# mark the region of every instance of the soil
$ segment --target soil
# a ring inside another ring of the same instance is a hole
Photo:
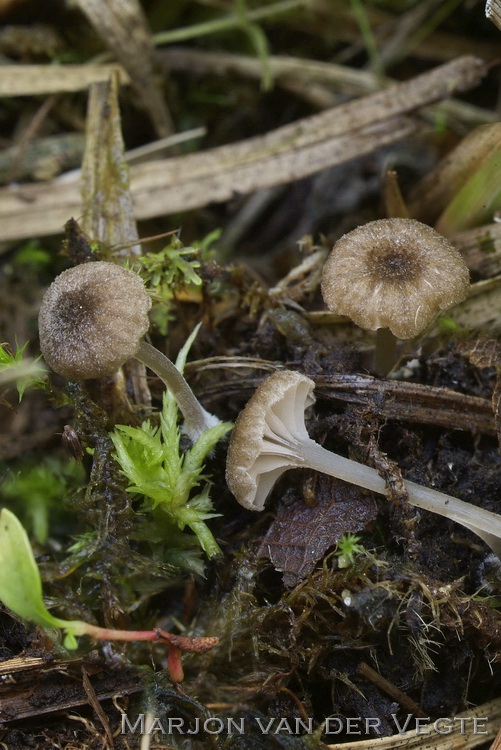
[[[160,629],[192,637],[217,636],[220,644],[205,653],[184,653],[184,682],[174,683],[165,643],[99,643],[83,637],[76,652],[65,650],[59,633],[23,621],[3,605],[0,614],[0,745],[11,750],[60,748],[66,750],[140,747],[140,736],[126,723],[151,713],[159,730],[140,748],[295,748],[321,748],[394,735],[407,721],[472,715],[477,706],[501,700],[501,565],[486,544],[467,528],[408,504],[404,478],[501,514],[500,389],[496,325],[472,315],[470,326],[452,313],[418,339],[398,344],[398,360],[389,376],[373,373],[374,334],[326,312],[320,290],[321,259],[344,232],[384,214],[385,164],[396,164],[403,200],[474,125],[459,116],[442,133],[420,123],[421,133],[308,177],[173,216],[140,222],[142,238],[182,226],[181,240],[201,286],[176,279],[172,292],[154,299],[150,341],[173,358],[198,322],[203,324],[190,352],[185,375],[206,409],[233,423],[262,380],[282,368],[300,371],[316,382],[316,403],[306,416],[309,435],[329,450],[376,467],[392,488],[389,499],[304,468],[283,473],[260,514],[242,508],[224,481],[228,436],[210,453],[205,464],[215,516],[207,522],[222,551],[209,561],[189,540],[184,550],[177,531],[170,552],[142,511],[142,497],[127,490],[109,435],[116,424],[159,423],[163,386],[159,379],[127,364],[122,379],[70,382],[53,373],[44,376],[43,387],[28,387],[20,402],[15,388],[1,388],[0,503],[15,512],[27,527],[42,577],[46,605],[59,616],[118,629]],[[173,73],[164,86],[178,123],[207,125],[204,149],[267,132],[315,112],[314,105],[291,85],[262,92],[252,79],[213,70],[200,82],[195,70]],[[110,247],[88,245],[95,238],[68,236],[62,252],[60,236],[29,237],[2,248],[0,339],[14,348],[29,340],[26,356],[39,356],[36,317],[42,294],[60,270],[88,258],[110,259]],[[387,63],[387,74],[404,81],[445,61],[440,33],[448,40],[451,58],[458,58],[461,46],[487,59],[501,32],[483,18],[483,3],[463,2],[414,49]],[[337,39],[314,19],[302,29],[292,18],[282,25],[265,26],[271,52],[367,70],[368,57],[357,25],[343,19]],[[18,1],[0,8],[1,22],[29,29],[44,21],[67,51],[81,31],[80,56],[99,48],[98,35],[76,10],[49,3],[61,12],[58,23],[32,3]],[[59,95],[44,127],[49,134],[84,128],[86,95]],[[425,3],[380,3],[363,4],[377,33],[389,19],[395,41],[413,7],[427,18]],[[153,141],[152,124],[138,125],[138,92],[121,92],[122,128],[127,149]],[[233,8],[231,2],[190,4],[180,0],[173,4],[171,27],[191,25]],[[40,100],[32,96],[2,113],[5,147],[15,144],[16,127],[33,117]],[[462,100],[489,116],[495,114],[498,73],[494,70]],[[37,539],[29,509],[42,483],[40,495],[48,510],[49,535]],[[238,52],[235,29],[219,39],[192,42],[195,50]],[[161,1],[142,3],[152,25],[167,23]],[[37,54],[30,45],[24,54],[3,53],[20,62],[49,62],[47,49]],[[488,716],[489,738],[468,746],[489,748],[500,723]],[[191,248],[217,228],[223,233],[200,250]],[[160,253],[169,238],[142,247],[150,254]],[[57,476],[61,488],[48,498],[49,476]],[[245,727],[245,733],[228,733],[228,720]],[[174,718],[183,731],[162,732]],[[347,535],[357,535],[343,560]],[[13,476],[27,481],[10,492]],[[488,280],[473,269],[472,282]],[[303,262],[304,273],[289,276]],[[336,91],[339,104],[349,93]]]

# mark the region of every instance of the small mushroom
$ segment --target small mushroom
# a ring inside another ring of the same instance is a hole
[[[469,271],[458,250],[432,228],[416,220],[404,218],[392,218],[369,222],[346,234],[336,242],[324,266],[321,285],[324,302],[332,312],[350,317],[360,327],[368,330],[389,329],[393,337],[407,339],[415,337],[427,327],[438,313],[459,303],[467,297],[469,289]],[[385,362],[375,368],[379,371],[390,368]],[[383,336],[387,344],[390,336]]]
[[[308,436],[304,420],[305,410],[314,403],[314,382],[299,372],[285,370],[274,373],[261,384],[237,419],[229,444],[226,472],[227,485],[239,503],[249,510],[262,511],[268,495],[278,478],[290,468],[309,468],[365,488],[384,495],[388,494],[386,483],[375,469],[338,455],[325,449]],[[481,537],[497,555],[501,556],[501,516],[429,488],[405,480],[410,505],[436,513],[461,524]]]
[[[201,406],[181,373],[167,357],[142,339],[149,327],[148,312],[151,306],[151,301],[139,276],[129,270],[110,262],[96,261],[76,266],[65,271],[56,278],[44,295],[39,312],[39,330],[41,351],[48,365],[56,372],[68,378],[89,379],[113,375],[128,359],[135,357],[156,373],[172,392],[185,419],[184,428],[193,441],[208,428],[220,422],[218,418],[210,414]]]

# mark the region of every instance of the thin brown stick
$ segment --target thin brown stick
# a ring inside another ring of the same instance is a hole
[[[403,381],[383,380],[369,376],[355,375],[335,375],[317,380],[317,398],[331,399],[370,407],[374,414],[386,419],[395,419],[422,424],[432,424],[443,427],[492,435],[496,435],[496,428],[490,400],[457,392],[450,389]],[[230,394],[248,398],[265,376],[247,375],[243,377],[234,377],[205,386],[201,395],[209,402]],[[189,368],[198,372],[206,369],[249,370],[261,370],[267,373],[280,368],[278,364],[271,361],[239,357],[215,358],[191,362]]]
[[[8,183],[17,179],[20,167],[25,156],[27,148],[34,137],[57,100],[57,96],[54,95],[47,98],[38,109],[22,136],[17,145],[17,152],[12,162],[10,172],[8,178]]]
[[[115,746],[113,735],[107,716],[101,706],[85,668],[82,665],[82,683],[90,704],[100,721],[104,729],[108,745],[112,750]]]
[[[365,662],[360,662],[357,667],[357,672],[362,676],[369,680],[384,692],[400,704],[408,712],[419,718],[425,718],[426,714],[420,706],[398,687],[373,669]]]
[[[167,136],[174,132],[174,128],[171,116],[164,98],[162,87],[158,78],[155,74],[155,49],[144,10],[138,0],[83,0],[76,0],[77,4],[89,20],[106,45],[116,56],[128,73],[132,83],[150,117],[159,137]]]

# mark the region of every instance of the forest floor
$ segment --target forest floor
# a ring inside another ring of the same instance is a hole
[[[214,649],[183,648],[184,681],[175,670],[180,652],[158,639],[148,643],[81,639],[72,651],[57,628],[43,628],[5,606],[0,609],[0,746],[10,750],[168,748],[400,748],[501,748],[501,582],[499,561],[481,537],[456,522],[409,504],[404,479],[424,485],[496,514],[501,513],[501,274],[499,74],[500,29],[486,17],[483,1],[248,0],[112,0],[108,3],[0,1],[0,116],[3,151],[0,155],[0,341],[4,343],[0,369],[0,505],[16,514],[26,530],[42,581],[45,605],[52,615],[122,630],[164,630],[190,639],[216,637]],[[376,468],[391,486],[388,497],[302,467],[283,472],[260,513],[240,506],[224,480],[229,433],[206,456],[203,473],[183,495],[171,472],[184,481],[191,442],[168,421],[161,380],[133,359],[114,377],[74,381],[33,365],[40,353],[36,316],[46,289],[62,270],[91,260],[126,264],[141,275],[152,300],[148,340],[174,360],[199,322],[184,371],[205,409],[232,424],[265,377],[285,369],[301,372],[315,383],[315,405],[305,414],[309,436],[327,449]],[[382,375],[374,370],[375,333],[326,308],[321,292],[322,268],[336,240],[356,227],[385,217],[411,217],[434,227],[458,249],[470,271],[469,297],[436,317],[419,336],[398,342],[393,363]],[[20,543],[9,558],[0,549],[0,602],[10,575],[17,582],[30,554]],[[207,511],[199,538],[182,519],[186,501]],[[120,438],[142,480],[133,480],[117,457]],[[208,526],[221,551],[207,555],[198,543]],[[152,434],[163,461],[148,452]],[[17,386],[9,381],[17,352]],[[151,487],[161,475],[163,496]]]

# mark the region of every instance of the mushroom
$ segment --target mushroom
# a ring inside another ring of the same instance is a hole
[[[415,337],[427,327],[438,313],[464,300],[469,292],[469,271],[458,250],[432,228],[414,219],[392,218],[369,222],[344,235],[335,244],[324,266],[321,286],[324,302],[332,312],[349,317],[363,329],[378,330],[375,370],[386,373],[393,366],[396,337],[406,339]]]
[[[39,313],[39,330],[41,351],[48,365],[56,372],[68,378],[83,380],[113,375],[129,358],[136,357],[155,373],[172,392],[185,419],[184,430],[194,442],[200,434],[221,421],[201,406],[182,374],[166,356],[142,339],[149,327],[148,312],[152,304],[140,276],[129,270],[110,262],[96,261],[76,266],[61,273],[44,294]]]
[[[263,381],[237,419],[229,444],[226,471],[227,484],[239,503],[247,509],[258,511],[263,509],[267,497],[278,478],[290,468],[310,468],[384,495],[389,492],[385,482],[375,469],[328,451],[310,438],[307,432],[304,419],[305,410],[315,402],[313,381],[301,373],[286,370],[276,372]],[[427,487],[408,481],[404,481],[410,505],[436,513],[461,524],[478,535],[489,545],[496,555],[501,556],[501,516]]]

